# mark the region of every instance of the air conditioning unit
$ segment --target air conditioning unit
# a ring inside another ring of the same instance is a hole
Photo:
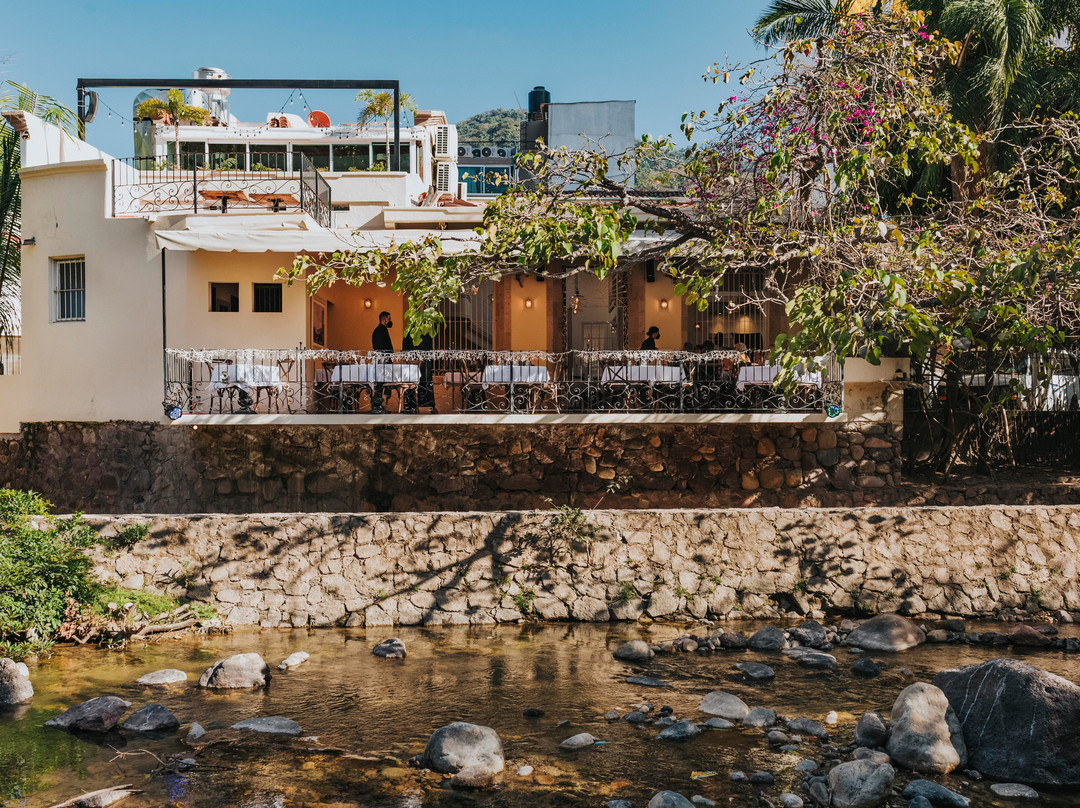
[[[471,157],[477,159],[482,156],[481,149],[480,147],[473,147],[471,150]]]
[[[469,149],[465,146],[461,146],[459,145],[457,149],[458,158],[468,157],[469,153]]]
[[[487,158],[491,157],[493,153],[492,149],[489,147],[483,147],[481,151],[481,156]]]
[[[439,125],[435,127],[434,140],[434,155],[435,159],[446,160],[452,160],[457,158],[457,137],[456,128],[448,125]]]
[[[436,178],[435,189],[437,193],[453,192],[457,186],[458,174],[456,164],[442,162],[436,165]]]
[[[512,157],[512,149],[508,147],[498,147],[495,152],[496,156],[504,159]]]

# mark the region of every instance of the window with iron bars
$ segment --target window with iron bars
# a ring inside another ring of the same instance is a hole
[[[53,302],[53,323],[85,321],[85,257],[74,258],[53,260],[52,268]]]
[[[712,295],[706,308],[700,309],[695,304],[688,307],[688,315],[685,319],[686,326],[685,341],[696,347],[703,346],[718,350],[735,348],[741,345],[741,350],[753,352],[771,349],[773,323],[768,313],[751,300],[762,288],[764,278],[761,270],[750,270],[725,275]]]

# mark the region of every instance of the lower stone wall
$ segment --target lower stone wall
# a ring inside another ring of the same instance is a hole
[[[149,519],[149,537],[125,551],[94,551],[100,577],[134,588],[153,586],[174,595],[213,603],[231,623],[293,626],[492,623],[537,616],[547,619],[608,620],[678,617],[711,618],[774,617],[791,612],[819,616],[819,611],[935,613],[986,617],[1008,609],[1080,613],[1080,506],[1018,508],[998,507],[690,511],[686,510],[561,512],[155,516]],[[105,537],[112,535],[139,517],[90,519]]]
[[[331,512],[535,509],[555,503],[592,507],[601,499],[610,508],[786,506],[853,506],[892,501],[900,481],[899,429],[886,424],[858,423],[833,425],[715,424],[525,425],[497,424],[377,426],[343,425],[172,426],[138,422],[81,423],[50,422],[25,425],[20,435],[0,441],[0,487],[32,488],[42,493],[60,509],[104,513],[198,513]]]

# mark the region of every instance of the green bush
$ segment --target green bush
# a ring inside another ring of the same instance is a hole
[[[41,637],[51,636],[63,622],[69,598],[81,603],[88,602],[94,591],[94,585],[90,578],[91,560],[81,551],[93,542],[93,532],[77,517],[59,521],[47,528],[35,528],[24,520],[8,520],[0,526],[0,637],[8,638],[24,634],[31,628]]]
[[[46,515],[51,508],[51,504],[35,492],[6,489],[0,489],[0,528],[5,523],[14,519],[35,515]]]

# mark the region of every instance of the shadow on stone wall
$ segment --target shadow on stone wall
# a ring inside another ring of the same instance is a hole
[[[987,616],[1006,608],[1080,611],[1077,559],[1080,548],[1080,508],[984,508],[673,511],[595,511],[569,530],[548,512],[153,517],[149,538],[121,554],[96,556],[101,576],[135,587],[149,584],[179,596],[215,603],[231,622],[294,625],[479,624],[523,619],[628,620],[677,616],[720,619],[892,611]],[[93,522],[107,535],[132,520],[96,517]]]

